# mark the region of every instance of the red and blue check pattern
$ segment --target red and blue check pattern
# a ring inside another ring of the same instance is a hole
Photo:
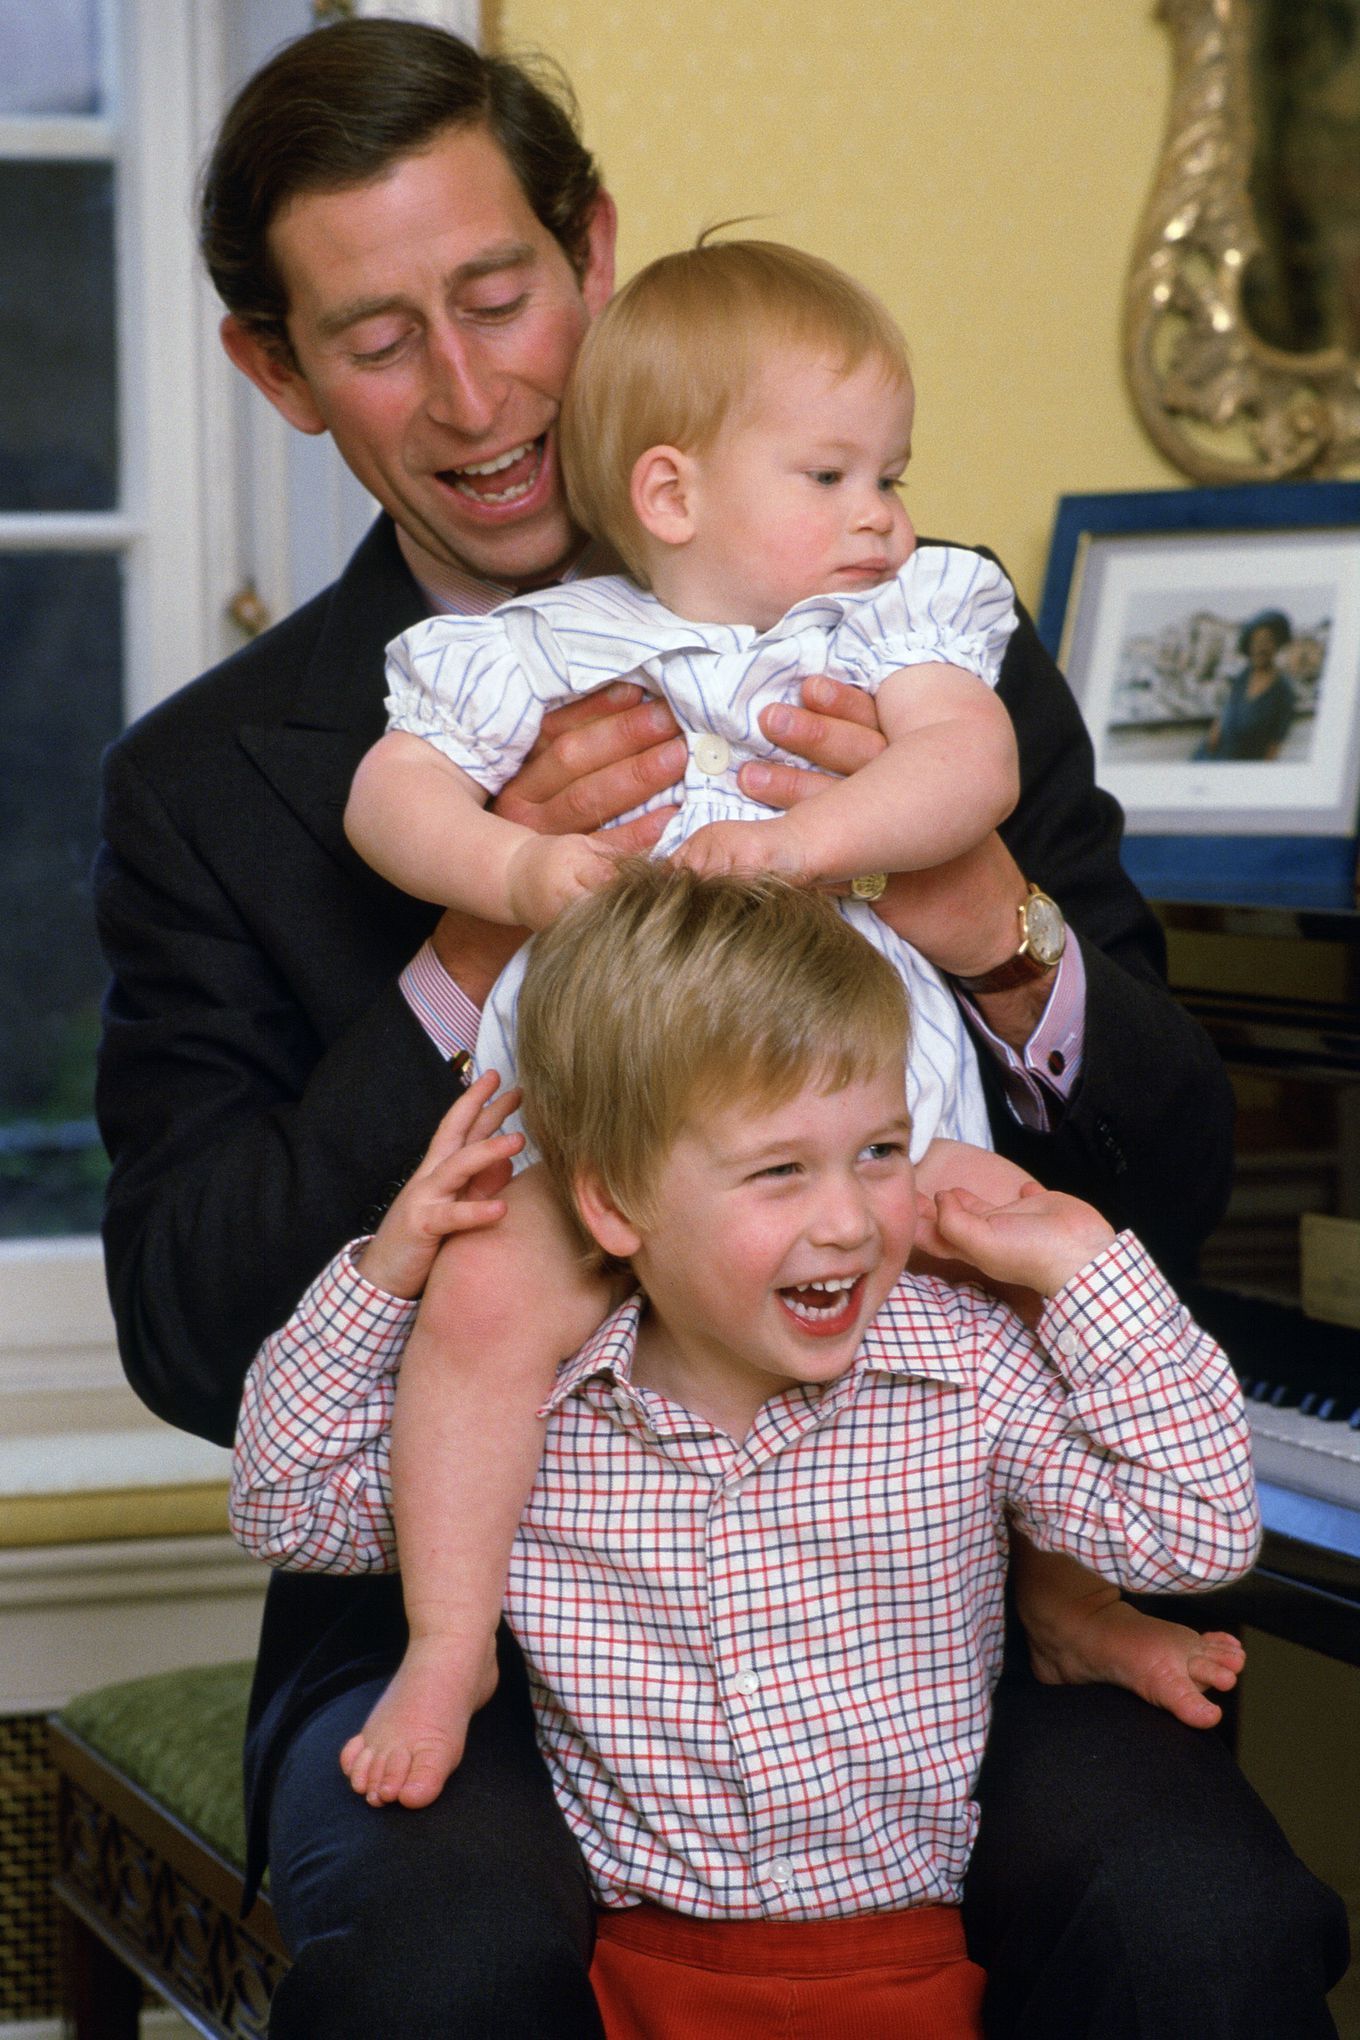
[[[627,1303],[561,1372],[550,1402],[543,1465],[516,1544],[506,1610],[530,1664],[543,1746],[561,1802],[606,1906],[647,1899],[697,1917],[797,1919],[958,1900],[977,1814],[970,1800],[1000,1658],[1008,1517],[1041,1546],[1061,1548],[1130,1588],[1197,1589],[1235,1577],[1252,1563],[1259,1535],[1247,1426],[1237,1385],[1223,1353],[1194,1325],[1137,1243],[1124,1234],[1048,1304],[1034,1336],[1007,1310],[976,1292],[905,1277],[870,1329],[852,1370],[824,1391],[796,1387],[769,1401],[742,1444],[630,1378],[640,1299]],[[247,1547],[273,1563],[351,1573],[393,1565],[387,1438],[399,1355],[414,1309],[373,1290],[341,1255],[258,1358],[249,1377],[237,1448],[232,1524]]]

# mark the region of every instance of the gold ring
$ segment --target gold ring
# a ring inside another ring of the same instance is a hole
[[[859,875],[852,879],[850,890],[855,898],[868,902],[878,901],[886,891],[887,877],[882,871]]]

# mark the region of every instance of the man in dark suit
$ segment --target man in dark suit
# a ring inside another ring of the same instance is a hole
[[[110,1285],[129,1379],[169,1422],[229,1441],[248,1360],[340,1244],[366,1228],[416,1159],[457,1086],[446,1054],[518,937],[404,899],[357,861],[340,830],[351,772],[382,727],[385,643],[433,608],[469,610],[588,565],[556,471],[556,407],[581,334],[612,288],[613,208],[567,116],[522,72],[429,29],[370,20],[317,31],[273,58],[228,113],[204,188],[204,241],[232,358],[299,430],[326,431],[385,510],[335,587],[136,724],[109,755],[97,885],[100,925],[112,971],[98,1105],[113,1164],[105,1232]],[[274,2008],[277,2036],[573,2036],[600,2031],[586,1977],[593,1919],[584,1873],[536,1755],[522,1667],[503,1641],[499,1691],[475,1719],[464,1762],[433,1808],[371,1810],[349,1791],[335,1758],[399,1657],[404,1633],[398,1582],[279,1575],[269,1589],[246,1755],[256,1865],[267,1830],[274,1903],[297,1959]],[[1339,1960],[1334,1900],[1300,1866],[1219,1745],[1112,1688],[1035,1686],[1020,1668],[999,1709],[968,1907],[998,2033],[1300,2037],[1332,2031],[1322,1996]],[[1158,927],[1118,866],[1118,812],[1093,786],[1090,749],[1070,695],[1023,618],[1001,678],[1022,751],[1023,797],[1008,829],[959,866],[894,882],[883,906],[903,934],[970,989],[998,1147],[1141,1233],[1171,1271],[1184,1267],[1223,1206],[1230,1163],[1230,1104],[1213,1051],[1165,992]],[[676,736],[663,711],[628,692],[554,716],[501,807],[544,830],[595,827],[677,780]],[[854,770],[881,741],[850,691],[812,687],[809,706],[772,735],[825,770]],[[807,781],[776,772],[750,791],[787,802]],[[631,836],[644,848],[664,812]],[[1059,961],[1061,915],[1075,933]]]

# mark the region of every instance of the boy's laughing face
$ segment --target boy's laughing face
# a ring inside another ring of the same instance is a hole
[[[627,1254],[649,1299],[633,1374],[640,1385],[657,1388],[741,1439],[764,1402],[791,1385],[829,1383],[850,1367],[867,1327],[899,1277],[912,1245],[917,1212],[902,1064],[898,1062],[834,1091],[810,1082],[780,1107],[733,1106],[709,1113],[679,1136],[663,1164],[645,1231],[610,1213],[606,1250]]]

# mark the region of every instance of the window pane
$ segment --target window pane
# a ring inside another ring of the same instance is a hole
[[[96,1231],[105,1168],[92,1118],[93,1064],[104,971],[94,936],[88,873],[95,843],[99,756],[121,725],[122,566],[117,555],[21,554],[0,557],[0,1023],[0,1237]]]
[[[98,162],[0,161],[0,493],[0,511],[87,511],[114,508],[118,502],[117,371],[115,336],[113,170]]]
[[[21,115],[51,114],[90,115],[102,111],[100,68],[99,0],[0,0],[0,114]]]

